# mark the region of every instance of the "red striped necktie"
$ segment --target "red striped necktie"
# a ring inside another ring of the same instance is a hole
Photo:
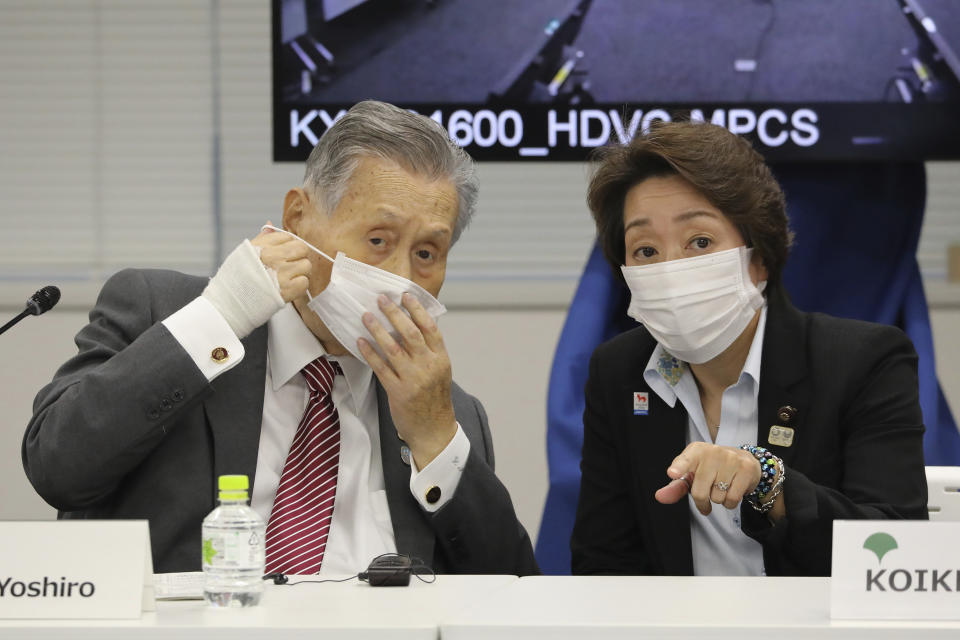
[[[334,508],[340,448],[340,433],[339,416],[332,399],[334,377],[342,372],[338,364],[321,357],[309,363],[301,370],[310,391],[310,396],[285,462],[275,500],[266,531],[266,573],[316,574],[321,567]]]

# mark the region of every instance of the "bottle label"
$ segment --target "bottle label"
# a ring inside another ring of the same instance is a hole
[[[264,545],[261,532],[248,530],[246,531],[221,531],[207,532],[203,539],[203,568],[219,568],[258,569],[262,571],[265,561]]]

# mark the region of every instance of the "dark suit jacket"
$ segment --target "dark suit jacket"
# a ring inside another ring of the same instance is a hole
[[[767,575],[830,575],[832,523],[835,519],[926,518],[926,491],[922,447],[923,424],[918,399],[915,348],[898,328],[799,312],[775,289],[770,295],[761,362],[757,442],[783,459],[786,470],[784,493],[786,517],[775,526],[748,505],[741,505],[743,531],[762,544]],[[665,470],[686,445],[687,415],[680,401],[671,409],[644,383],[643,372],[656,343],[643,327],[624,333],[597,348],[591,360],[586,393],[581,491],[571,545],[574,574],[637,574],[692,575],[689,500],[666,506],[655,501],[654,492],[669,481]],[[777,411],[787,405],[798,410],[787,425],[796,429],[791,447],[776,446],[767,442],[770,426],[784,424]],[[633,392],[649,391],[649,415],[633,415]]]
[[[76,337],[79,352],[58,370],[52,382],[39,392],[23,442],[23,462],[28,478],[41,496],[60,511],[60,518],[146,518],[150,522],[154,568],[158,572],[200,570],[200,521],[215,507],[216,479],[220,474],[246,474],[254,484],[262,414],[267,342],[266,326],[259,328],[243,341],[246,353],[242,363],[209,383],[161,321],[200,294],[208,280],[168,271],[125,270],[106,283],[87,324]],[[494,455],[485,413],[480,402],[453,385],[455,414],[472,445],[455,497],[434,514],[424,512],[409,491],[410,468],[400,460],[400,444],[384,390],[377,384],[384,480],[398,551],[424,559],[440,572],[529,574],[538,572],[528,536],[516,518],[509,494],[493,473]]]

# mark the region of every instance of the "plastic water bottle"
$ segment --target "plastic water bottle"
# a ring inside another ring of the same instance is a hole
[[[263,592],[263,577],[265,562],[265,525],[261,517],[247,505],[249,482],[246,475],[224,475],[219,477],[219,505],[204,520],[202,526],[202,566],[204,574],[204,598],[213,607],[246,607],[258,605]]]

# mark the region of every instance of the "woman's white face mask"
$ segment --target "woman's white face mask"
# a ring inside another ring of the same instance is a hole
[[[366,362],[357,346],[357,338],[364,337],[379,354],[383,356],[378,344],[362,322],[362,315],[369,311],[399,342],[399,336],[390,321],[380,310],[377,301],[380,294],[385,295],[402,309],[401,298],[403,293],[410,293],[435,320],[446,312],[446,308],[429,292],[410,280],[368,264],[350,258],[340,251],[334,259],[293,233],[270,225],[264,227],[293,236],[333,264],[329,283],[325,289],[309,300],[308,306],[320,319],[338,342],[361,362]]]
[[[748,272],[753,249],[741,247],[695,257],[639,266],[622,266],[621,270],[632,295],[627,314],[644,325],[654,338],[671,354],[688,363],[699,364],[712,360],[729,347],[746,328],[764,302],[762,292],[766,284],[765,280],[755,287]]]

